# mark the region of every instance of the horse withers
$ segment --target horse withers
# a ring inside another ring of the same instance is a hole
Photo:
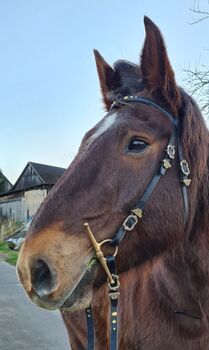
[[[65,173],[56,184],[37,212],[30,227],[30,233],[24,243],[19,256],[17,268],[18,276],[31,300],[45,309],[60,309],[69,334],[72,350],[87,349],[87,336],[84,309],[91,304],[95,330],[95,349],[104,350],[110,347],[109,318],[109,302],[105,273],[99,263],[95,263],[95,254],[84,226],[87,221],[98,242],[116,237],[116,245],[121,241],[116,259],[120,283],[120,295],[118,301],[118,349],[122,350],[209,349],[209,283],[208,152],[209,134],[196,103],[176,83],[161,33],[154,23],[145,16],[144,20],[146,35],[139,66],[123,60],[117,61],[112,68],[95,50],[96,63],[104,102],[107,112],[106,116],[84,136],[77,155]],[[131,225],[132,230],[126,230],[130,213],[139,202],[142,216]],[[112,254],[112,247],[106,243],[104,251],[105,256]]]

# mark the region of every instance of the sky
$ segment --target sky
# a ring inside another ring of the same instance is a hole
[[[14,183],[28,161],[64,167],[68,167],[76,153],[84,133],[101,119],[104,113],[93,53],[94,48],[98,49],[103,56],[111,65],[118,59],[127,59],[138,64],[144,38],[143,16],[147,15],[159,26],[164,37],[171,63],[176,74],[176,78],[179,85],[184,85],[184,74],[183,69],[189,65],[193,66],[199,62],[207,64],[209,41],[208,29],[209,25],[208,20],[195,25],[190,24],[196,16],[188,9],[193,7],[194,0],[132,0],[128,1],[114,0],[0,0],[0,168],[10,181]],[[200,8],[208,10],[208,0],[199,0]]]

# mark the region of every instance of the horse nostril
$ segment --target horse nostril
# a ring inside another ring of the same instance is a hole
[[[43,260],[39,259],[31,269],[31,280],[33,288],[38,295],[39,297],[47,296],[52,292],[55,285],[55,276],[54,272],[52,272],[47,264]]]

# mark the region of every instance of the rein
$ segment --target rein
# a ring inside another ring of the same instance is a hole
[[[153,101],[143,97],[137,96],[125,96],[114,101],[111,107],[119,107],[128,103],[138,103],[146,105],[161,111],[164,115],[172,124],[173,130],[165,151],[165,156],[162,160],[159,169],[150,182],[143,194],[115,234],[112,239],[107,239],[98,244],[87,222],[84,226],[90,239],[96,254],[97,259],[99,260],[108,277],[108,283],[110,302],[110,350],[118,350],[117,343],[118,332],[117,323],[117,308],[120,284],[119,277],[116,273],[116,267],[115,260],[118,250],[118,246],[126,235],[126,233],[132,231],[142,217],[145,206],[155,188],[160,180],[165,174],[167,170],[171,168],[172,162],[175,158],[175,154],[177,153],[179,162],[179,175],[184,206],[184,218],[185,228],[188,222],[189,214],[188,187],[191,182],[189,165],[184,158],[179,136],[179,120],[165,109]],[[86,310],[88,341],[87,350],[94,350],[94,331],[93,316],[91,306],[89,306]],[[108,243],[113,247],[115,247],[115,251],[113,255],[105,257],[101,249],[101,245]],[[177,311],[177,313],[181,313],[181,311]]]

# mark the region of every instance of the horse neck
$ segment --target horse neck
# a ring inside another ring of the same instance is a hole
[[[197,231],[193,241],[188,244],[186,251],[186,258],[188,262],[188,266],[190,267],[190,271],[192,282],[193,280],[193,285],[202,303],[207,304],[209,309],[209,249],[209,237],[208,233],[209,227],[209,220],[207,220],[203,226],[199,230],[197,226]]]
[[[202,314],[202,311],[205,314],[209,312],[209,239],[208,230],[209,226],[206,222],[201,228],[197,226],[196,229],[196,233],[192,240],[186,240],[180,243],[172,250],[168,251],[158,259],[158,264],[153,264],[153,275],[157,285],[159,286],[159,294],[164,294],[163,290],[166,290],[166,293],[173,304],[183,309],[189,310],[191,314],[198,315]]]

